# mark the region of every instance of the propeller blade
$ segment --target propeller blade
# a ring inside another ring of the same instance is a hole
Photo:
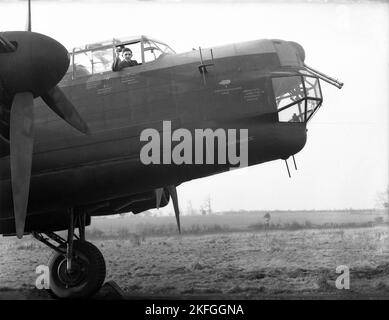
[[[45,94],[41,96],[45,102],[53,111],[67,122],[73,127],[83,133],[88,134],[90,133],[88,126],[84,120],[81,117],[75,107],[65,95],[61,89],[57,86],[56,86],[50,90]]]
[[[180,214],[178,202],[178,198],[177,193],[176,186],[172,185],[167,187],[168,189],[173,202],[174,209],[179,233],[181,233],[180,220]]]
[[[163,193],[163,188],[157,188],[156,190],[155,188],[156,200],[156,208],[159,209],[160,207],[162,197]]]
[[[10,118],[10,157],[11,177],[14,211],[16,234],[19,239],[23,237],[28,202],[30,182],[33,148],[34,121],[33,106],[33,93],[25,92],[16,94],[12,104]]]
[[[31,31],[31,0],[28,0],[28,11],[27,18],[26,27],[26,31],[32,32]]]
[[[6,52],[8,53],[16,51],[16,47],[5,37],[0,34],[0,52]]]

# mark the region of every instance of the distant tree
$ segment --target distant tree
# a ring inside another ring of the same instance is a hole
[[[377,199],[377,203],[379,207],[387,208],[388,210],[389,206],[389,186],[388,184],[387,190],[384,192],[379,193]]]
[[[270,225],[271,216],[269,212],[268,212],[264,215],[265,223],[266,233],[266,237],[268,236],[268,232]]]
[[[208,214],[212,214],[211,202],[211,198],[209,194],[205,201],[202,207],[201,208],[201,214],[204,215]]]
[[[186,208],[187,215],[191,216],[194,215],[195,215],[195,211],[193,207],[192,203],[189,199],[189,201],[187,201],[187,210]]]
[[[270,223],[271,217],[270,213],[267,212],[264,216],[265,221],[268,226]]]

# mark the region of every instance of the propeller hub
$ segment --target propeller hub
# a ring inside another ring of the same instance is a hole
[[[16,50],[12,52],[0,54],[0,72],[2,83],[8,94],[13,96],[17,93],[24,92],[31,92],[35,98],[40,96],[56,85],[63,77],[67,71],[70,63],[69,55],[65,47],[57,41],[45,35],[33,32],[13,31],[15,32],[5,32],[1,34],[11,42],[16,45]]]

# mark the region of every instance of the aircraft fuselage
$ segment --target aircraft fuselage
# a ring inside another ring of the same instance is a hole
[[[86,207],[148,191],[168,185],[177,185],[186,181],[229,170],[230,164],[143,164],[140,159],[141,148],[146,143],[139,141],[142,130],[150,128],[162,131],[163,121],[170,121],[172,129],[185,128],[193,133],[195,129],[248,129],[248,166],[278,159],[284,159],[300,151],[306,143],[306,126],[304,122],[279,122],[272,82],[272,72],[282,67],[284,57],[280,57],[271,40],[261,40],[213,48],[211,59],[210,49],[202,49],[203,62],[213,63],[200,73],[200,52],[196,50],[187,53],[164,56],[154,61],[117,72],[108,72],[81,77],[65,77],[59,85],[90,127],[91,135],[84,135],[68,125],[41,102],[35,107],[35,138],[31,182],[26,231],[32,231],[36,228],[61,229],[67,227],[60,216],[69,207]],[[0,233],[14,233],[9,157],[2,142],[0,165]],[[104,214],[118,213],[109,211]],[[46,218],[47,226],[42,222]]]

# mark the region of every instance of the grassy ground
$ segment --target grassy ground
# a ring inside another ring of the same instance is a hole
[[[296,230],[254,230],[247,227],[264,222],[262,213],[241,224],[240,232],[217,232],[201,234],[165,235],[140,236],[133,228],[121,236],[117,233],[133,220],[135,228],[140,223],[156,221],[162,226],[174,222],[173,217],[159,218],[136,218],[98,219],[97,228],[106,234],[111,233],[116,236],[93,240],[94,244],[101,250],[105,257],[107,265],[107,280],[114,280],[120,285],[128,297],[152,296],[189,298],[198,296],[203,297],[257,299],[281,296],[293,298],[315,296],[330,298],[371,296],[389,298],[389,227],[384,224],[370,227],[348,228],[303,228]],[[17,297],[38,299],[46,296],[34,288],[36,276],[35,269],[39,264],[46,264],[51,251],[28,236],[18,242],[12,238],[0,238],[0,298]],[[336,268],[340,265],[347,265],[350,270],[350,290],[339,290],[335,288]],[[219,221],[229,221],[227,225],[230,229],[240,217],[231,215],[226,219],[214,217],[198,217],[194,220],[195,224],[218,225]],[[345,223],[364,223],[375,220],[376,216],[372,215],[351,216],[346,215],[337,221]],[[305,215],[295,222],[303,225],[302,221],[310,220],[312,224],[319,224],[312,216]],[[294,213],[284,218],[283,226],[298,219]],[[330,217],[326,215],[318,217],[324,226]],[[189,217],[183,217],[185,225],[190,228]],[[277,221],[277,215],[271,213],[272,221]]]
[[[201,216],[185,216],[181,217],[181,223],[183,234],[197,234],[235,232],[239,231],[292,230],[328,228],[344,228],[367,227],[389,222],[389,215],[384,211],[300,211],[269,212],[270,219],[265,219],[266,212],[247,212],[216,214]],[[132,215],[116,218],[109,217],[103,218],[94,218],[91,225],[88,229],[89,237],[96,239],[103,238],[123,238],[130,237],[134,234],[147,237],[167,235],[172,236],[177,235],[177,228],[174,216],[165,217],[157,216],[155,217],[145,216],[141,215]]]

